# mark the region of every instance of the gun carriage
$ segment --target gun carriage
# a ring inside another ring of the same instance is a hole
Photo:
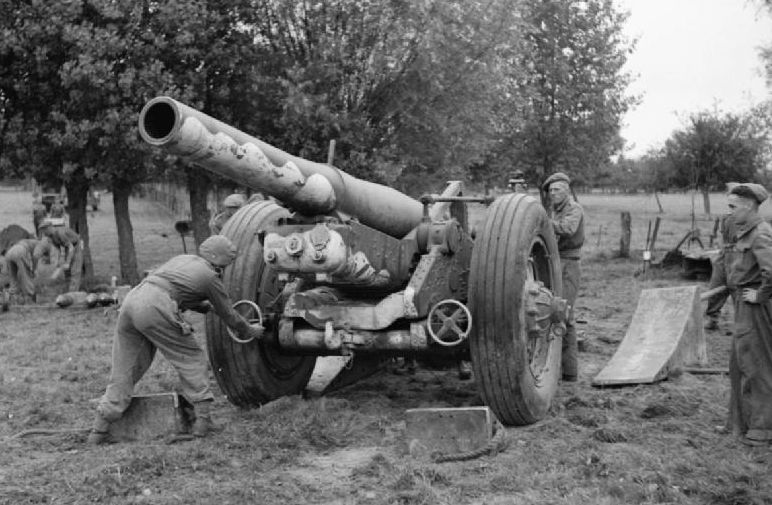
[[[562,292],[559,258],[551,224],[539,200],[524,194],[507,194],[492,201],[466,196],[459,181],[450,182],[441,194],[425,195],[418,201],[394,189],[355,178],[330,165],[298,158],[170,98],[158,97],[145,104],[138,121],[143,140],[183,159],[276,199],[245,205],[227,223],[222,233],[231,239],[241,254],[224,273],[226,289],[246,316],[261,320],[267,329],[260,341],[240,341],[214,316],[207,316],[207,343],[211,365],[221,389],[233,403],[246,408],[303,391],[319,356],[344,355],[367,367],[389,356],[470,358],[480,395],[505,425],[534,423],[545,415],[556,391],[567,308]],[[467,220],[467,204],[482,201],[491,204],[473,239]]]

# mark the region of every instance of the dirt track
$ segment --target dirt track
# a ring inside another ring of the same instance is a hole
[[[683,503],[748,504],[772,502],[771,450],[749,449],[713,429],[724,422],[728,380],[721,375],[694,376],[686,373],[657,385],[597,390],[588,384],[623,337],[641,288],[683,284],[682,280],[632,277],[638,261],[605,259],[603,250],[590,252],[578,309],[588,350],[580,355],[582,365],[579,383],[562,386],[549,417],[533,426],[507,429],[507,449],[495,457],[485,457],[465,463],[436,464],[407,457],[404,442],[404,409],[422,406],[461,406],[481,403],[472,383],[459,381],[454,371],[421,370],[414,376],[398,376],[384,372],[326,398],[310,401],[289,397],[252,411],[237,410],[218,394],[214,418],[222,429],[211,438],[173,445],[157,442],[93,448],[84,445],[84,435],[74,434],[7,440],[8,436],[25,429],[86,426],[109,373],[110,338],[116,314],[110,312],[23,308],[0,316],[0,503],[343,503],[402,504],[511,503],[556,504]],[[162,213],[142,203],[135,222],[147,255],[158,258],[162,247],[168,247],[168,256],[182,251]],[[168,391],[176,385],[176,376],[160,358],[139,386],[138,392]],[[726,366],[728,318],[725,313],[721,331],[707,334],[711,366]],[[92,222],[92,230],[108,238],[110,201]],[[203,335],[200,318],[196,320],[198,338]]]

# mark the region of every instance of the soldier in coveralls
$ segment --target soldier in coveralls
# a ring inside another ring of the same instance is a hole
[[[194,405],[196,418],[193,427],[193,435],[204,438],[211,428],[210,407],[213,397],[209,384],[208,367],[205,354],[192,334],[192,327],[181,317],[181,312],[187,310],[206,312],[211,309],[242,338],[260,338],[264,329],[258,325],[251,325],[234,310],[220,278],[222,270],[236,258],[237,251],[229,239],[221,235],[214,235],[205,240],[199,248],[199,255],[178,255],[155,270],[127,295],[120,309],[114,336],[112,356],[112,371],[108,386],[97,407],[97,412],[88,443],[99,444],[109,441],[109,425],[121,417],[129,404],[134,387],[151,365],[157,348],[174,367],[181,378],[182,394]]]
[[[563,296],[571,308],[568,320],[566,324],[567,330],[562,343],[562,377],[564,381],[575,382],[578,377],[578,348],[574,314],[575,303],[580,285],[581,272],[580,257],[581,250],[584,240],[584,216],[582,207],[572,197],[570,191],[570,179],[566,174],[559,172],[553,174],[544,182],[542,189],[549,194],[552,213],[551,218],[554,230],[558,240],[558,247],[562,268]]]
[[[730,290],[734,302],[735,324],[730,361],[730,401],[727,428],[746,445],[769,445],[772,441],[772,299],[772,227],[759,216],[758,208],[768,197],[768,193],[760,184],[744,183],[731,188],[728,197],[728,206],[736,227],[734,240],[724,246],[715,264],[719,277]]]

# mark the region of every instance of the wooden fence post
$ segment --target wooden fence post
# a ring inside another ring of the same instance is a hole
[[[620,249],[619,256],[623,258],[628,258],[630,255],[631,227],[631,214],[627,211],[623,211],[621,214],[621,226]]]

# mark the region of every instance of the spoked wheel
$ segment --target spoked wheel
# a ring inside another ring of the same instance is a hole
[[[538,200],[523,194],[510,194],[496,200],[489,209],[483,229],[475,239],[469,279],[469,305],[474,322],[470,336],[470,351],[475,375],[482,398],[489,405],[501,422],[507,425],[521,425],[533,423],[544,417],[550,406],[556,390],[560,371],[561,339],[556,337],[561,328],[551,323],[553,297],[562,296],[562,285],[556,239],[550,221]]]
[[[207,342],[210,363],[220,388],[233,404],[243,407],[255,407],[282,396],[300,393],[306,385],[314,367],[316,357],[286,355],[275,346],[263,342],[274,340],[269,336],[277,328],[266,326],[266,338],[261,341],[238,342],[231,337],[227,326],[215,315],[207,315]],[[263,260],[263,249],[256,234],[279,217],[288,215],[288,211],[272,202],[259,202],[242,207],[226,224],[222,231],[237,247],[239,254],[234,263],[225,269],[223,280],[231,301],[249,300],[256,302],[265,313],[280,312],[282,308],[278,305],[281,291],[273,270],[267,268]],[[245,318],[252,319],[255,313],[248,303],[242,303],[236,308]]]

